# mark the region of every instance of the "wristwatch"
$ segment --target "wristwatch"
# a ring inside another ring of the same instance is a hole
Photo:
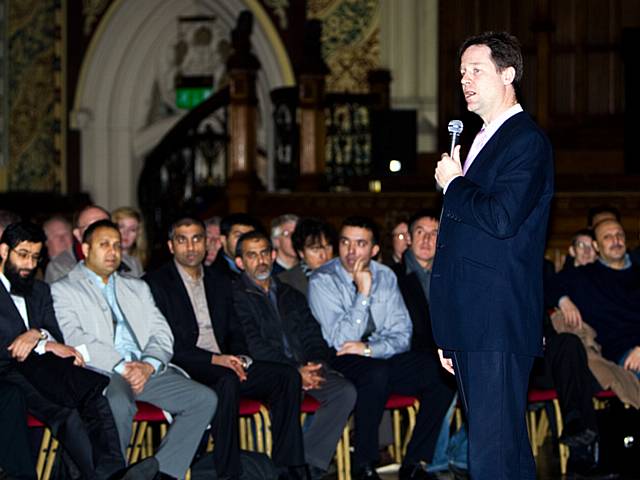
[[[42,329],[39,330],[40,334],[39,341],[46,340],[48,339],[48,336],[46,332]]]
[[[367,357],[371,357],[372,354],[372,350],[368,343],[365,343],[364,346],[363,355]]]

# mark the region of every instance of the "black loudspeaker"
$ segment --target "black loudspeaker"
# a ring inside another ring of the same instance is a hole
[[[414,174],[416,170],[417,142],[417,110],[383,110],[381,111],[372,111],[370,120],[371,124],[371,143],[372,175],[378,177],[399,176]]]

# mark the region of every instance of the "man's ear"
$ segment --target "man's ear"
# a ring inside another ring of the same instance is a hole
[[[272,248],[271,255],[272,262],[276,262],[275,261],[277,257],[277,252],[274,248],[273,250]]]
[[[573,245],[572,244],[569,248],[569,255],[574,258],[576,257],[576,251]]]
[[[72,231],[72,233],[75,238],[78,242],[82,243],[82,237],[81,237],[79,228],[74,228]]]
[[[241,257],[235,257],[234,261],[235,261],[236,266],[240,269],[244,271],[244,264]]]
[[[4,243],[0,244],[0,256],[2,260],[2,262],[3,264],[6,260],[8,256],[9,252],[9,248],[8,244]]]
[[[172,240],[168,240],[167,243],[169,250],[172,255],[175,253],[174,250],[172,242]]]
[[[379,244],[378,246],[377,244],[372,247],[372,252],[371,257],[373,258],[377,256],[380,250]]]
[[[88,255],[90,248],[88,243],[82,243],[81,246],[82,251],[85,258],[89,256]]]
[[[515,68],[511,66],[502,70],[501,74],[503,82],[506,85],[512,84],[515,78]]]
[[[597,241],[593,240],[592,241],[592,245],[594,249],[598,254],[600,253],[599,248]]]

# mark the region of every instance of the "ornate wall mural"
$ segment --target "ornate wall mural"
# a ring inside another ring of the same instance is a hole
[[[368,91],[367,80],[367,72],[372,69],[380,67],[380,6],[378,0],[308,0],[307,12],[308,18],[316,18],[323,21],[322,45],[324,58],[332,72],[327,79],[327,90],[357,93],[363,93]]]
[[[59,59],[55,54],[57,1],[23,0],[18,2],[8,2],[7,29],[8,54],[11,67],[8,73],[9,158],[7,164],[7,174],[6,189],[11,190],[41,190],[60,191],[62,176],[59,151],[53,139],[60,127],[54,108],[59,91],[52,79],[59,68]]]

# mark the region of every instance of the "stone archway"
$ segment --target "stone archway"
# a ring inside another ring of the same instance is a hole
[[[83,63],[71,119],[72,125],[81,132],[81,188],[91,194],[95,202],[108,208],[136,204],[136,184],[145,154],[152,148],[182,115],[174,114],[149,125],[147,117],[157,75],[159,55],[167,54],[177,33],[177,17],[188,15],[214,15],[230,33],[239,13],[245,9],[252,10],[255,18],[252,40],[253,50],[263,65],[258,77],[257,89],[261,119],[269,119],[271,115],[269,92],[274,88],[293,84],[292,70],[276,31],[265,12],[255,0],[237,0],[222,2],[213,0],[122,0],[114,2],[102,20]],[[271,121],[264,121],[260,141],[271,158],[272,144]],[[268,184],[272,183],[273,173],[271,167],[266,174]]]

